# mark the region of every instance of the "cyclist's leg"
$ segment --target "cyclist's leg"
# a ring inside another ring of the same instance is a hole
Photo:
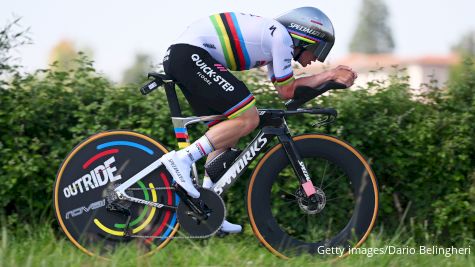
[[[216,150],[221,149],[225,149],[231,147],[237,143],[240,138],[247,135],[253,131],[258,126],[259,122],[259,116],[256,107],[253,106],[236,117],[222,122],[216,125],[207,131],[206,135],[213,145]]]
[[[228,148],[235,146],[240,138],[248,134],[256,128],[259,123],[259,117],[257,113],[257,109],[254,107],[242,113],[239,117],[222,122],[211,128],[206,134],[215,147],[217,149],[209,154],[207,162]],[[242,226],[237,224],[230,223],[229,221],[225,220],[220,230],[226,233],[240,233],[242,230]],[[209,177],[205,177],[203,181],[203,187],[210,187],[214,184]]]
[[[214,125],[207,133],[187,148],[177,151],[175,155],[169,155],[165,158],[175,166],[166,166],[172,174],[178,167],[180,174],[173,177],[179,179],[185,175],[185,184],[191,181],[188,170],[192,163],[216,149],[225,149],[235,144],[239,138],[248,134],[258,125],[258,113],[254,106],[255,102],[254,98],[245,85],[232,74],[226,70],[204,49],[186,44],[178,44],[171,47],[164,64],[165,72],[177,80],[184,94],[196,115],[215,115],[222,114],[231,119],[217,124],[217,121],[209,123]],[[197,190],[188,186],[187,190],[192,196],[196,196]]]
[[[241,137],[246,135],[256,128],[259,123],[259,117],[257,113],[257,109],[254,107],[246,111],[241,115],[236,118],[225,121],[213,126],[206,134],[210,140],[213,144],[216,150],[209,154],[206,161],[207,163],[223,152],[228,148],[235,146]]]

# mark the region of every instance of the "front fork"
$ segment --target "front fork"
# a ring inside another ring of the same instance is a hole
[[[311,178],[304,163],[296,146],[292,138],[288,133],[283,135],[278,135],[279,140],[283,147],[296,175],[305,194],[311,200],[316,199],[316,191],[311,180]]]

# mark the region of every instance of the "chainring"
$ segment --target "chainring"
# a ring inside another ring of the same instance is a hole
[[[221,197],[213,191],[205,188],[199,188],[200,198],[196,200],[204,209],[209,211],[208,216],[205,220],[201,220],[192,214],[192,211],[184,201],[180,201],[177,208],[177,218],[181,228],[182,228],[192,236],[207,236],[212,235],[218,231],[224,220],[226,214],[225,205]]]

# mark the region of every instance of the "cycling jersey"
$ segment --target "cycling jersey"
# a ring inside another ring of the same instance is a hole
[[[193,45],[204,49],[217,61],[231,70],[247,70],[266,65],[268,66],[268,75],[272,82],[277,85],[284,85],[290,83],[293,79],[293,73],[291,64],[293,49],[293,43],[291,37],[285,27],[274,19],[265,18],[258,16],[240,13],[230,12],[211,15],[210,17],[202,19],[192,24],[175,42]]]
[[[219,13],[195,22],[171,45],[164,58],[164,71],[170,76],[175,79],[194,112],[197,116],[222,114],[231,119],[238,117],[247,110],[254,107],[256,100],[245,84],[235,77],[228,69],[239,71],[267,65],[269,77],[274,84],[280,86],[290,83],[294,79],[291,64],[293,49],[293,43],[290,35],[284,26],[275,20],[252,15],[237,13]],[[209,127],[218,124],[220,120],[208,122]]]
[[[210,55],[207,51],[199,47],[187,44],[173,44],[169,49],[163,63],[164,71],[170,76],[176,80],[183,93],[194,112],[196,116],[217,115],[221,114],[230,119],[236,118],[255,105],[255,101],[254,97],[243,82],[238,79],[230,72]],[[221,120],[207,122],[208,127],[215,125],[221,121]]]

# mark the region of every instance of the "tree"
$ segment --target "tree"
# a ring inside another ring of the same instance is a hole
[[[471,31],[462,36],[462,37],[458,43],[453,47],[453,51],[455,51],[459,53],[464,54],[468,56],[475,57],[475,31]]]
[[[142,82],[146,78],[146,74],[150,71],[152,70],[152,61],[150,56],[146,54],[140,53],[135,56],[135,61],[132,66],[131,66],[124,71],[123,76],[122,83],[125,84],[136,84]]]
[[[53,64],[53,68],[58,70],[67,71],[73,69],[75,64],[75,59],[77,59],[77,51],[72,41],[68,40],[62,40],[51,50],[49,60],[49,64]]]
[[[363,0],[363,4],[360,13],[360,19],[350,45],[350,52],[371,54],[384,53],[391,53],[395,46],[394,41],[392,36],[392,32],[387,20],[389,16],[389,12],[383,0]]]
[[[14,71],[18,66],[12,63],[15,59],[11,52],[16,48],[20,47],[26,44],[31,44],[31,40],[28,36],[29,30],[28,28],[23,30],[20,24],[19,25],[20,18],[14,18],[13,21],[9,22],[4,26],[0,30],[0,78],[4,74]]]

